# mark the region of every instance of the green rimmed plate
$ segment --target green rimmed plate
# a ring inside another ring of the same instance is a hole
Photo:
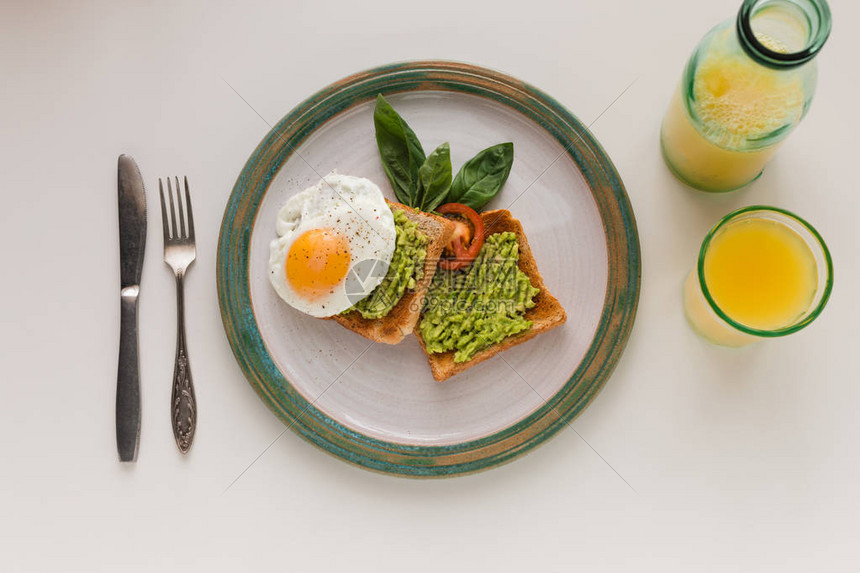
[[[431,61],[390,65],[350,76],[316,93],[285,116],[256,148],[239,176],[225,210],[218,248],[218,294],[226,334],[240,367],[263,401],[297,434],[334,455],[366,468],[403,476],[428,477],[457,475],[486,469],[520,456],[559,431],[591,402],[611,374],[625,345],[636,314],[640,277],[640,254],[635,220],[626,192],[612,163],[589,131],[568,111],[544,93],[509,76],[471,65]],[[311,185],[331,170],[371,178],[394,198],[380,164],[373,134],[372,110],[377,93],[383,93],[413,127],[427,150],[449,140],[455,169],[479,150],[502,141],[514,141],[516,160],[505,188],[486,208],[509,208],[523,225],[547,287],[561,301],[569,316],[566,324],[441,384],[434,382],[418,344],[412,337],[395,346],[374,344],[330,321],[317,320],[297,312],[278,299],[267,279],[268,245],[275,236],[275,214],[288,197]]]

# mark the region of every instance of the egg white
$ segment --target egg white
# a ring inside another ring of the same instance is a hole
[[[384,276],[372,276],[361,282],[352,281],[348,296],[343,281],[328,293],[311,301],[299,295],[286,280],[286,259],[293,242],[304,233],[313,229],[335,229],[347,240],[350,254],[350,268],[363,261],[374,260],[383,261],[387,267],[392,258],[396,244],[396,234],[393,216],[378,185],[367,179],[332,172],[315,185],[291,197],[278,213],[276,224],[277,238],[270,243],[269,279],[277,294],[286,302],[298,310],[315,317],[329,317],[344,311],[369,294],[383,280]]]

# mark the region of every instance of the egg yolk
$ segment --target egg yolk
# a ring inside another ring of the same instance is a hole
[[[302,234],[294,241],[289,250],[285,267],[287,280],[295,292],[305,299],[313,300],[331,292],[334,287],[342,282],[346,276],[351,259],[347,240],[337,231],[330,229],[312,229]]]

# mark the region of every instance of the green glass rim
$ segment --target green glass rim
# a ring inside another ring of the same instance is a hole
[[[724,321],[734,328],[744,333],[760,337],[769,338],[784,336],[798,331],[806,327],[818,317],[828,302],[833,286],[833,266],[831,256],[827,246],[822,237],[814,227],[802,218],[787,210],[771,206],[753,205],[736,210],[723,217],[709,232],[704,239],[700,248],[697,266],[697,272],[701,290],[711,309]],[[804,227],[817,241],[824,255],[826,262],[827,277],[824,287],[824,292],[816,307],[802,320],[784,328],[772,330],[763,330],[750,327],[736,321],[729,317],[719,306],[713,298],[706,283],[704,267],[707,251],[711,241],[720,230],[738,217],[753,212],[773,212],[788,217]]]
[[[252,153],[238,177],[226,205],[218,241],[217,282],[219,305],[228,342],[245,377],[264,403],[296,434],[328,453],[366,469],[405,477],[434,478],[474,473],[517,459],[566,427],[595,398],[613,372],[629,338],[638,305],[641,276],[641,257],[637,227],[628,195],[611,160],[584,124],[553,98],[530,85],[506,75],[473,65],[447,61],[419,61],[386,65],[349,76],[322,89],[298,105],[276,124]],[[354,430],[325,414],[297,390],[278,368],[262,337],[251,302],[249,265],[252,228],[269,185],[290,156],[319,128],[342,113],[383,95],[422,91],[452,92],[483,97],[517,111],[541,127],[561,144],[589,186],[604,228],[608,261],[607,293],[595,335],[583,359],[560,389],[535,411],[503,429],[478,439],[446,445],[415,445],[378,439]]]
[[[810,36],[805,47],[801,50],[788,53],[774,51],[760,42],[753,31],[751,20],[762,0],[744,0],[739,10],[736,22],[737,33],[740,44],[746,53],[757,62],[769,67],[779,69],[786,69],[800,66],[813,59],[825,44],[829,36],[832,25],[832,19],[829,6],[825,0],[805,0],[815,13],[816,26],[809,22]],[[805,15],[810,18],[809,14],[804,10]]]

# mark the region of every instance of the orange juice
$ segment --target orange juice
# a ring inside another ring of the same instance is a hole
[[[687,277],[683,293],[685,315],[695,330],[711,342],[728,346],[742,346],[756,340],[761,336],[778,336],[801,328],[812,314],[817,314],[826,302],[831,283],[829,256],[823,243],[810,227],[786,212],[764,207],[753,207],[741,210],[726,217],[706,239],[700,253],[699,265]],[[818,268],[823,262],[827,267]]]
[[[807,310],[817,290],[817,267],[815,257],[803,238],[783,223],[766,219],[750,219],[729,225],[712,239],[705,260],[705,282],[716,305],[727,315],[737,322],[758,330],[775,330],[791,324]]]
[[[724,30],[714,36],[709,45],[709,49],[696,59],[690,82],[676,90],[663,122],[661,137],[663,152],[668,164],[681,179],[699,189],[710,191],[727,191],[736,189],[755,179],[775,152],[783,135],[802,118],[805,102],[803,77],[764,66],[747,57],[745,53],[735,48],[731,41],[732,30]],[[760,34],[757,39],[773,51],[785,51],[778,41]]]

